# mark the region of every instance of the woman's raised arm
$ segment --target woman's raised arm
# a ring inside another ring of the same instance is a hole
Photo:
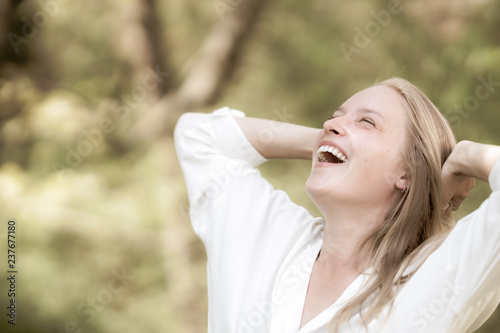
[[[458,171],[467,175],[487,182],[492,169],[494,165],[500,158],[500,146],[479,143],[468,141],[462,141],[457,144],[457,146],[454,150],[454,163],[457,167],[457,171]]]
[[[236,121],[242,130],[248,140],[258,151],[263,156],[267,159],[276,158],[311,159],[314,142],[321,129],[314,128],[275,121],[262,119],[245,117],[237,117]]]
[[[500,146],[478,143],[470,141],[460,141],[455,147],[443,166],[442,173],[443,181],[448,193],[446,198],[447,202],[452,202],[454,209],[458,208],[468,195],[474,184],[474,178],[488,182],[490,174],[496,162],[500,160]]]

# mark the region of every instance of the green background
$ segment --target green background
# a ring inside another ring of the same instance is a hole
[[[193,233],[187,214],[187,196],[183,178],[175,155],[172,132],[179,114],[188,111],[208,112],[224,105],[244,111],[250,116],[274,119],[285,111],[291,122],[318,127],[345,100],[361,89],[392,76],[402,76],[419,86],[448,118],[458,138],[500,145],[500,2],[491,0],[355,1],[164,0],[40,1],[30,0],[3,0],[0,6],[0,221],[0,244],[6,250],[7,220],[17,221],[17,326],[8,326],[2,309],[0,329],[15,332],[167,332],[186,333],[207,331],[206,260],[203,246]],[[303,189],[311,167],[309,161],[270,161],[261,170],[276,188],[283,189],[298,203],[319,215]],[[475,210],[491,191],[487,183],[478,183],[456,218]],[[144,79],[150,72],[146,68],[160,70],[162,82],[144,93]],[[500,332],[500,315],[497,311],[478,332]],[[116,274],[124,270],[129,278],[122,288],[110,290]],[[493,80],[488,96],[476,94],[482,80]],[[260,3],[255,18],[239,12],[253,3]],[[241,28],[241,32],[227,50],[224,37]],[[9,301],[4,287],[0,294],[1,309]],[[1,259],[2,272],[6,271],[7,256]],[[214,59],[220,54],[223,60],[218,64]],[[344,46],[353,52],[347,57]],[[92,298],[99,302],[91,308]],[[397,4],[398,11],[388,11]],[[203,87],[211,91],[203,95]]]

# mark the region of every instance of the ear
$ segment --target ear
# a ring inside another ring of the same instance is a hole
[[[395,187],[400,190],[404,190],[404,189],[409,187],[409,182],[408,182],[406,174],[405,174],[398,179],[395,184]]]

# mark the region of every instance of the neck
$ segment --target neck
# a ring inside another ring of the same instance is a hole
[[[367,243],[362,249],[360,248],[363,243],[381,224],[385,216],[385,212],[380,212],[380,207],[371,209],[361,207],[349,208],[342,204],[343,207],[332,207],[331,211],[335,213],[323,212],[325,217],[325,225],[323,237],[323,242],[318,261],[321,264],[337,271],[350,271],[363,272],[369,267],[370,259],[369,251],[371,243]]]

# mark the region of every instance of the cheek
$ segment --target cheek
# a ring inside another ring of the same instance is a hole
[[[363,176],[361,177],[367,182],[375,183],[379,185],[385,184],[389,185],[396,181],[396,162],[395,153],[390,150],[382,150],[375,153],[373,152],[365,155],[361,161],[361,165],[362,171],[356,173]]]

